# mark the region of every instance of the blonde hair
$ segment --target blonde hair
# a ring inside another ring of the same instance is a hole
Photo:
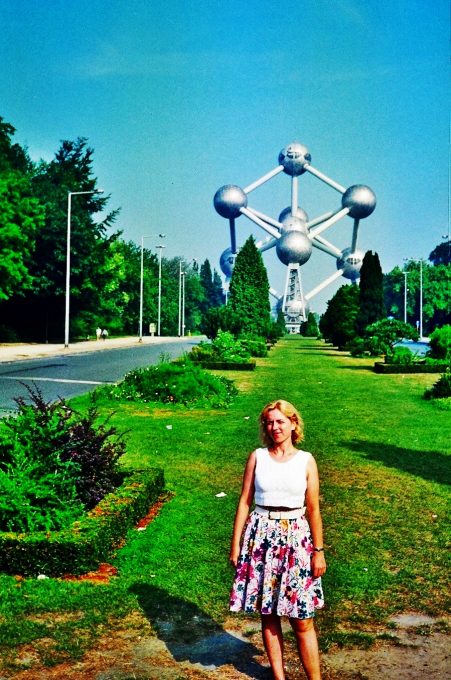
[[[293,423],[294,427],[291,434],[292,443],[296,444],[302,441],[304,437],[304,423],[298,411],[290,402],[280,399],[268,403],[263,409],[259,416],[260,428],[260,434],[262,442],[268,447],[272,445],[273,441],[266,431],[266,421],[270,411],[277,409],[283,413]]]

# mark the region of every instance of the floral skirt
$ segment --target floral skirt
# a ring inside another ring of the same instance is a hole
[[[313,548],[309,525],[305,517],[294,519],[271,520],[266,516],[252,512],[249,516],[245,527],[240,556],[238,561],[230,598],[230,611],[237,612],[271,614],[293,618],[304,619],[314,616],[315,609],[324,607],[324,600],[321,579],[313,579],[311,575],[311,559]]]

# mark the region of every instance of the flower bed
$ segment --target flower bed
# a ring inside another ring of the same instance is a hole
[[[96,568],[112,556],[129,529],[148,512],[149,508],[160,494],[164,484],[163,471],[156,467],[144,470],[136,470],[125,473],[122,485],[115,491],[109,494],[80,520],[73,523],[70,528],[59,531],[22,533],[0,532],[0,571],[12,574],[58,576],[66,573],[79,574]]]

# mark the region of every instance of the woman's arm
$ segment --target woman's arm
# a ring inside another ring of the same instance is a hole
[[[307,481],[306,502],[307,514],[312,536],[313,544],[314,547],[323,548],[323,532],[319,501],[319,475],[315,459],[312,456],[307,465]],[[314,552],[312,556],[312,574],[314,578],[318,578],[324,574],[326,570],[326,563],[323,550],[320,552]]]
[[[256,455],[255,451],[250,454],[247,461],[243,477],[242,489],[235,516],[230,553],[230,561],[234,567],[236,567],[239,555],[241,538],[244,526],[254,497],[255,479]]]

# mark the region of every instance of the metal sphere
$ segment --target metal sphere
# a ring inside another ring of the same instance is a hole
[[[308,223],[309,219],[308,215],[305,210],[299,207],[298,207],[295,212],[294,216],[303,220]],[[291,207],[286,207],[280,214],[278,220],[279,222],[283,222],[285,218],[289,215],[290,217],[292,214]]]
[[[374,210],[376,206],[376,197],[373,191],[366,185],[353,185],[347,189],[342,198],[342,206],[349,208],[349,215],[354,218],[362,219],[370,215]]]
[[[282,232],[295,231],[299,231],[307,235],[308,231],[306,221],[298,217],[293,217],[290,212],[282,221]]]
[[[223,252],[220,257],[220,267],[223,273],[228,279],[231,277],[236,258],[236,254],[233,254],[231,248],[226,248]]]
[[[242,207],[246,207],[248,202],[246,193],[238,186],[234,185],[225,185],[216,192],[214,199],[214,206],[216,210],[222,217],[229,218],[234,218],[241,215],[240,210]]]
[[[308,261],[312,252],[312,244],[308,236],[303,232],[295,230],[284,231],[277,242],[276,247],[277,256],[281,262],[287,265],[297,263],[301,265]]]
[[[278,159],[279,165],[282,165],[285,173],[291,176],[299,176],[305,172],[305,166],[311,162],[311,155],[306,146],[298,142],[293,142],[281,150]]]
[[[337,269],[343,269],[343,277],[347,278],[353,281],[358,279],[364,256],[363,251],[357,250],[352,252],[351,248],[347,248],[342,251],[341,255],[337,260]]]

